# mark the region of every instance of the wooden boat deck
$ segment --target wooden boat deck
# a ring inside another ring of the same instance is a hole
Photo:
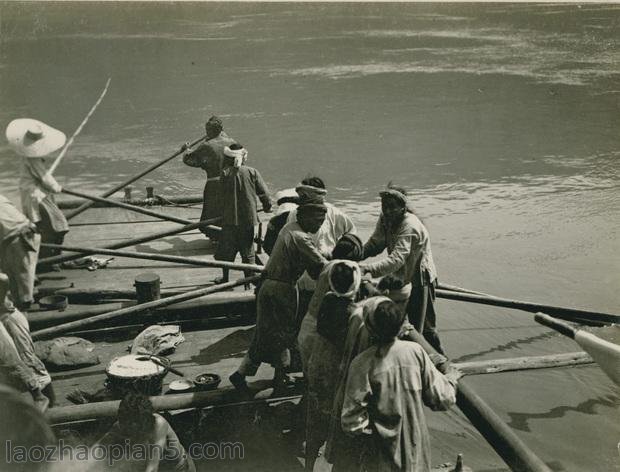
[[[199,432],[200,440],[239,441],[244,444],[245,457],[242,461],[226,460],[207,461],[205,468],[214,466],[222,470],[301,470],[301,452],[280,434],[297,414],[291,401],[259,408],[225,408],[199,412],[188,412],[174,416],[173,422],[183,441],[195,440]],[[93,271],[74,269],[48,273],[41,276],[41,288],[64,287],[128,290],[132,288],[136,276],[145,272],[155,272],[161,276],[161,289],[188,289],[207,285],[222,272],[216,269],[117,257],[106,268]],[[227,376],[235,370],[250,342],[254,327],[220,319],[202,325],[182,328],[185,339],[169,357],[173,365],[190,377],[206,372],[218,373],[222,378],[220,388],[230,386]],[[454,462],[458,453],[464,453],[466,464],[475,470],[494,471],[509,469],[457,408],[448,412],[427,414],[433,452],[433,463]],[[97,247],[177,227],[177,223],[153,222],[151,218],[120,209],[92,208],[71,221],[72,228],[65,241],[67,245]],[[67,371],[52,373],[58,406],[71,404],[65,396],[76,388],[90,391],[102,387],[106,377],[105,369],[112,358],[125,354],[132,340],[146,324],[124,335],[113,333],[96,341],[96,349],[101,361],[99,365]],[[206,258],[213,258],[214,247],[197,230],[124,249],[135,251]],[[188,208],[155,207],[157,211],[197,221],[200,212],[199,205]],[[272,368],[262,365],[255,379],[260,381],[271,378]],[[93,306],[72,304],[65,312],[79,311]],[[170,372],[164,380],[164,393],[168,384],[179,377]],[[57,429],[65,434],[75,428],[61,426]],[[103,305],[112,309],[120,307],[122,302]],[[50,313],[33,310],[32,316]],[[242,274],[232,271],[231,280]],[[263,391],[259,395],[268,396],[271,391]],[[265,221],[269,215],[261,215]]]

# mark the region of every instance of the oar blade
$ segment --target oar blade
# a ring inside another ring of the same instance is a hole
[[[604,339],[588,331],[578,330],[575,336],[575,340],[595,361],[599,365],[606,375],[618,385],[620,385],[620,345],[616,342]],[[615,333],[615,339],[619,339],[620,333],[620,326],[616,325],[598,329]]]

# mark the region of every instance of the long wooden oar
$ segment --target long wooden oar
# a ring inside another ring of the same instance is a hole
[[[103,193],[100,197],[107,197],[122,189],[171,160],[184,153],[186,149],[181,149],[170,156],[150,166],[143,171],[115,186],[111,189]],[[65,216],[69,220],[81,213],[93,205],[93,201],[85,203]],[[206,139],[208,137],[205,135],[191,143],[187,149],[191,148],[195,146]]]
[[[514,432],[472,388],[467,384],[465,379],[461,378],[457,386],[457,405],[474,426],[505,462],[513,471],[534,472],[552,472],[549,468]],[[415,341],[421,345],[427,353],[438,353],[417,331],[413,330],[409,333],[415,337]]]
[[[257,272],[262,272],[265,267],[254,264],[234,263],[226,261],[204,260],[200,259],[151,253],[111,250],[96,248],[91,248],[50,244],[43,243],[42,247],[57,249],[88,254],[98,254],[140,259],[169,262],[207,267],[226,268],[234,270],[245,270]]]
[[[485,296],[459,292],[437,289],[436,292],[437,297],[488,305],[522,310],[535,313],[541,311],[552,315],[555,317],[570,320],[581,320],[599,323],[620,323],[620,315],[590,311],[578,309],[541,304],[523,301],[506,299],[489,295]]]
[[[59,325],[33,332],[32,337],[33,340],[48,338],[70,331],[74,331],[95,323],[133,314],[142,313],[151,310],[175,304],[184,301],[193,299],[221,291],[241,285],[249,284],[258,281],[261,276],[252,276],[202,289],[189,291],[183,294],[170,297],[145,303],[99,315]]]
[[[186,225],[182,227],[160,232],[141,237],[123,241],[116,243],[104,246],[104,249],[118,249],[141,244],[181,233],[187,232],[200,227],[205,226],[213,230],[219,230],[220,228],[211,224],[220,220],[222,218],[218,217]],[[38,264],[57,264],[68,261],[78,259],[84,256],[80,254],[75,255],[61,255],[45,258],[38,261]]]
[[[95,196],[76,191],[63,188],[62,193],[80,197],[97,202],[106,202],[113,206],[126,209],[135,212],[165,220],[183,224],[191,224],[192,221],[156,212],[110,199]]]

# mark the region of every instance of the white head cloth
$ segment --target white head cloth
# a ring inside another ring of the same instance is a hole
[[[227,146],[224,149],[224,153],[225,155],[234,159],[234,167],[239,167],[245,163],[248,155],[248,151],[244,148],[236,150],[229,149],[231,148]]]
[[[341,297],[349,298],[353,299],[359,289],[361,281],[362,274],[358,264],[355,262],[347,260],[340,260],[333,264],[329,267],[327,276],[329,281],[330,291]],[[347,288],[346,292],[341,292],[336,289],[333,285],[332,280],[332,273],[334,268],[339,265],[345,265],[349,267],[353,270],[353,281],[351,285]]]

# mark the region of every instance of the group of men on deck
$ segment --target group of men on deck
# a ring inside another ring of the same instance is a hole
[[[229,381],[241,392],[251,393],[245,377],[254,376],[262,362],[274,366],[273,386],[276,391],[286,388],[297,354],[306,379],[306,468],[311,471],[321,447],[326,442],[326,458],[339,470],[430,470],[430,447],[422,409],[423,403],[434,409],[447,409],[455,403],[455,389],[460,373],[450,368],[444,375],[437,369],[446,360],[440,355],[433,355],[433,361],[415,340],[421,340],[414,333],[421,333],[438,353],[443,353],[437,332],[434,306],[437,278],[428,230],[411,210],[405,189],[390,185],[380,193],[382,211],[372,235],[364,245],[357,236],[355,225],[345,213],[326,201],[327,190],[321,178],[313,176],[304,179],[295,189],[295,194],[278,199],[279,213],[271,219],[265,237],[265,248],[270,255],[262,273],[256,299],[257,315],[256,328],[249,350]],[[254,243],[255,227],[258,221],[256,200],[261,200],[264,212],[270,212],[272,206],[267,187],[258,171],[247,165],[248,151],[224,133],[220,118],[212,117],[206,124],[207,140],[193,151],[187,150],[183,160],[186,165],[203,168],[207,174],[202,220],[221,216],[222,229],[219,235],[204,229],[205,234],[219,242],[215,258],[233,262],[238,251],[244,263],[255,263]],[[371,261],[366,260],[385,251],[387,256]],[[369,282],[373,278],[381,278],[376,286]],[[227,270],[219,281],[228,281]]]
[[[406,191],[390,184],[380,195],[381,213],[371,237],[363,244],[352,221],[344,212],[326,201],[327,189],[321,177],[308,176],[289,194],[278,199],[278,213],[270,219],[264,246],[270,256],[257,287],[257,320],[253,340],[239,367],[228,378],[243,395],[251,392],[245,377],[255,375],[262,362],[274,366],[274,391],[283,391],[290,381],[288,373],[301,369],[306,380],[305,409],[306,470],[312,470],[323,444],[325,457],[338,471],[359,470],[430,471],[430,446],[422,406],[445,410],[455,403],[455,389],[460,373],[446,365],[437,331],[434,305],[437,280],[428,230],[410,208]],[[37,121],[19,121],[6,131],[10,145],[22,158],[22,212],[0,194],[0,381],[28,393],[41,411],[54,399],[50,376],[35,353],[24,311],[33,303],[34,280],[41,238],[60,245],[69,226],[52,198],[61,188],[44,166],[42,158],[63,145],[65,135]],[[200,230],[217,243],[215,259],[233,262],[239,252],[243,263],[256,264],[255,230],[258,220],[257,199],[265,212],[271,212],[272,202],[260,172],[247,165],[248,151],[224,132],[221,119],[212,116],[205,125],[206,138],[195,150],[183,145],[185,165],[204,169],[207,174],[201,222],[218,218],[221,229],[206,223]],[[129,397],[121,406],[131,413],[120,419],[114,434],[147,437],[167,444],[174,433],[164,419],[155,414],[144,397]],[[419,332],[438,353],[429,356],[421,346]],[[184,456],[182,470],[193,470],[193,463]],[[217,282],[229,280],[227,268]]]

